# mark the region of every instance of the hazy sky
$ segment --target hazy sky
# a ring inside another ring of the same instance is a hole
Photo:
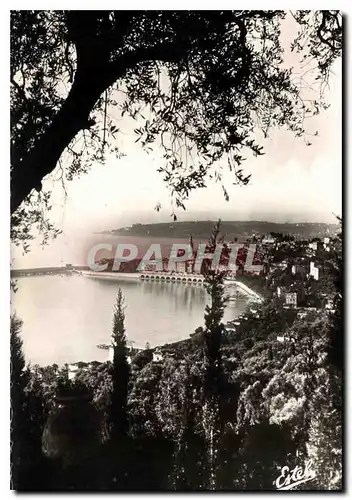
[[[230,195],[229,203],[224,200],[220,185],[215,184],[192,193],[187,204],[187,212],[178,212],[179,220],[210,219],[222,218],[236,220],[308,221],[335,222],[333,213],[342,214],[342,186],[341,69],[340,64],[335,64],[330,82],[330,88],[325,95],[331,107],[320,115],[309,120],[309,128],[312,133],[318,130],[319,136],[310,138],[312,146],[306,146],[304,140],[294,138],[292,134],[283,130],[272,130],[270,138],[264,142],[265,155],[255,158],[249,155],[243,165],[244,171],[253,175],[249,186],[232,186],[228,175],[224,178]],[[130,125],[122,121],[118,125],[122,131],[118,138],[118,143],[122,152],[127,156],[119,160],[108,156],[106,165],[94,165],[89,173],[66,184],[68,198],[64,198],[62,186],[53,180],[57,173],[50,176],[43,185],[53,190],[53,207],[51,218],[65,234],[44,250],[33,247],[31,253],[23,258],[18,250],[12,253],[16,260],[16,267],[57,264],[59,260],[72,260],[68,254],[68,240],[72,245],[72,235],[81,236],[95,230],[110,229],[136,222],[169,221],[171,211],[168,191],[157,169],[161,161],[158,155],[146,155],[135,142],[135,137],[129,134]],[[163,209],[158,213],[153,209],[158,201]],[[285,60],[289,66],[292,62],[292,56],[288,55]],[[286,34],[288,40],[291,36],[289,26]]]
[[[341,81],[339,67],[330,82],[330,91],[325,95],[331,106],[319,116],[310,119],[309,128],[313,133],[318,130],[319,136],[309,138],[313,145],[307,147],[304,140],[294,138],[290,132],[282,130],[273,130],[270,139],[264,141],[265,156],[254,158],[249,153],[243,165],[245,172],[252,173],[251,183],[247,186],[231,186],[230,173],[225,176],[225,184],[229,187],[230,201],[225,202],[220,185],[216,184],[192,193],[187,204],[187,211],[192,219],[194,213],[204,212],[215,217],[218,212],[230,218],[268,219],[284,221],[310,220],[333,221],[332,212],[341,213]],[[147,155],[135,142],[135,136],[127,133],[122,133],[118,140],[121,149],[127,156],[119,160],[108,156],[106,165],[95,164],[88,174],[67,184],[68,198],[64,200],[61,184],[47,181],[47,185],[54,186],[55,209],[51,212],[57,223],[63,219],[66,229],[82,227],[82,223],[95,229],[114,228],[117,224],[134,222],[136,215],[144,212],[143,219],[168,220],[171,211],[168,190],[157,170],[163,160],[156,155]],[[162,211],[158,214],[153,210],[157,202],[162,203]],[[180,210],[180,219],[187,215]],[[124,132],[122,121],[121,128]]]

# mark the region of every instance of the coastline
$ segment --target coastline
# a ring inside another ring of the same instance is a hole
[[[264,298],[256,292],[240,281],[236,281],[236,285],[240,288],[248,295],[252,297],[261,302],[265,299]]]
[[[80,271],[79,274],[83,276],[101,279],[107,279],[120,281],[123,280],[141,280],[143,273],[130,273],[108,272],[84,271]],[[261,302],[264,300],[262,296],[256,292],[240,281],[234,280],[231,284],[236,285],[246,295],[251,297],[256,300]],[[152,280],[158,282],[158,280]],[[173,280],[169,282],[174,282]]]

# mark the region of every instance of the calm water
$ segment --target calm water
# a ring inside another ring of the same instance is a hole
[[[23,321],[22,337],[27,361],[33,364],[45,365],[54,363],[61,364],[79,361],[106,361],[108,352],[95,347],[100,343],[110,343],[113,309],[117,288],[121,286],[126,302],[126,333],[129,340],[135,341],[135,347],[144,347],[147,341],[154,346],[187,338],[196,327],[204,324],[204,309],[207,299],[204,288],[200,285],[130,281],[120,279],[116,281],[74,275],[70,276],[43,276],[23,277],[18,279],[18,291],[13,295],[12,308]],[[225,312],[225,320],[232,319],[245,310],[247,302],[246,298],[238,298],[235,303],[230,303]]]

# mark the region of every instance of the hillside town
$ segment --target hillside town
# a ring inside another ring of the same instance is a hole
[[[345,491],[344,468],[344,251],[342,146],[344,13],[336,10],[220,10],[198,9],[135,10],[123,5],[123,10],[12,10],[7,18],[10,29],[10,247],[10,465],[10,489],[22,492],[192,492]]]
[[[227,244],[223,242],[224,250],[217,271],[226,273],[225,280],[243,283],[253,288],[262,299],[258,301],[252,298],[246,312],[225,324],[224,334],[233,337],[238,333],[251,328],[255,325],[260,325],[263,320],[260,303],[264,300],[298,318],[305,318],[321,309],[334,314],[334,296],[335,292],[332,280],[329,259],[337,240],[335,236],[316,237],[311,240],[296,239],[292,236],[275,233],[270,233],[258,238],[247,239],[238,253],[236,272],[227,271],[228,259],[226,255]],[[176,271],[167,271],[168,258],[163,259],[164,268],[161,272],[156,264],[145,268],[142,274],[143,278],[157,281],[166,276],[172,277],[175,282],[180,277],[197,274],[195,269],[196,249],[190,236],[189,242],[194,250],[193,258],[183,262],[176,262]],[[145,351],[150,352],[150,362],[161,364],[166,357],[174,356],[172,345],[150,348],[148,342],[146,348],[129,345],[127,359],[130,366],[136,356]],[[257,246],[255,262],[263,264],[261,271],[245,270],[246,253],[249,245],[255,243]],[[91,363],[77,362],[67,366],[70,381],[74,379],[78,372],[90,369]],[[139,259],[129,262],[123,262],[119,272],[135,272],[140,263]],[[101,344],[96,347],[106,352],[106,361],[113,362],[114,344]],[[188,335],[194,340],[201,338],[203,331],[201,327]],[[287,337],[280,334],[276,339],[282,343]],[[209,262],[204,258],[205,266],[209,266]],[[104,259],[99,263],[107,263]]]

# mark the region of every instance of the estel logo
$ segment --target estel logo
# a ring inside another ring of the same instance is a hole
[[[316,472],[311,469],[312,461],[310,460],[305,463],[305,468],[297,466],[290,471],[289,467],[287,466],[282,467],[281,471],[281,475],[276,479],[275,484],[278,490],[290,490],[300,484],[304,483],[313,479],[316,477]]]

